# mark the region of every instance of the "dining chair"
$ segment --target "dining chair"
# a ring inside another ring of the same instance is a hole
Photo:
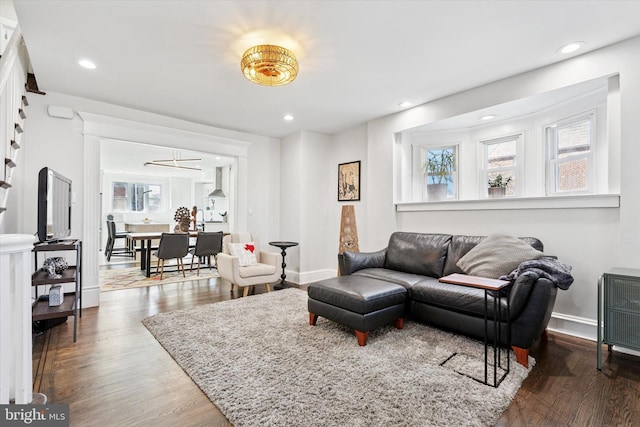
[[[160,281],[163,277],[165,259],[176,259],[178,268],[178,270],[182,270],[183,274],[183,277],[186,277],[184,269],[183,257],[184,257],[188,254],[189,244],[189,233],[162,233],[158,248],[158,250],[153,254],[159,259],[157,260],[156,275],[159,268],[160,270]]]
[[[129,240],[126,233],[117,233],[115,223],[113,220],[107,220],[107,228],[108,234],[107,241],[105,249],[105,254],[109,262],[112,256],[120,256],[135,257],[135,252],[131,248]],[[115,247],[115,243],[117,239],[126,239],[126,247]]]
[[[215,265],[217,269],[216,255],[222,251],[223,233],[222,231],[218,232],[199,232],[196,239],[195,247],[189,250],[189,252],[192,256],[191,261],[191,271],[193,268],[194,258],[198,257],[197,274],[199,277],[199,274],[201,263],[204,257],[207,257],[209,267],[212,268],[211,257],[213,256]]]

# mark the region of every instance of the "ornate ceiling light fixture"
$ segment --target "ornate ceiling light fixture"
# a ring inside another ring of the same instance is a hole
[[[251,81],[258,84],[268,86],[278,86],[287,84],[291,82],[296,78],[298,71],[298,63],[294,53],[283,47],[272,45],[257,45],[246,50],[242,57],[241,64],[241,68],[246,78]]]

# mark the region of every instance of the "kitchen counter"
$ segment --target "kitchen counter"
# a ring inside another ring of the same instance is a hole
[[[150,221],[150,222],[125,223],[125,231],[133,233],[156,232],[170,232],[170,224]]]
[[[220,231],[227,232],[229,231],[229,225],[230,224],[219,221],[204,221],[205,231],[210,232]]]

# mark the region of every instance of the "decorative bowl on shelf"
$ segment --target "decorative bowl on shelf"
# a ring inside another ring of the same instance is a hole
[[[147,224],[151,222],[151,220],[149,218],[145,218],[141,221],[146,224]]]

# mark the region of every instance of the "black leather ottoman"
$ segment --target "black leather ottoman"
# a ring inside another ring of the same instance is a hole
[[[319,281],[310,284],[308,288],[308,298],[309,321],[310,325],[315,325],[318,315],[354,329],[360,346],[366,345],[369,331],[385,324],[393,322],[398,329],[402,329],[404,325],[405,304],[407,291],[403,286],[372,278],[349,275]]]

